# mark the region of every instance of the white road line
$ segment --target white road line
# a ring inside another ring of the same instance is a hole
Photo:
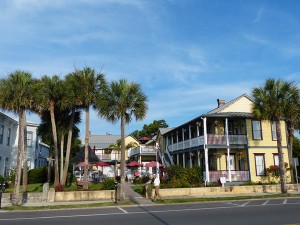
[[[269,200],[265,201],[262,205],[264,205],[269,204],[267,203],[271,200]]]
[[[284,199],[283,204],[287,204],[287,200],[289,199]]]
[[[117,207],[117,208],[126,214],[128,214],[128,211],[125,210],[119,207]]]
[[[0,217],[0,222],[3,221],[11,221],[30,220],[49,219],[61,218],[65,218],[84,217],[103,216],[121,215],[125,215],[121,208],[119,209],[123,212],[117,213],[112,213],[86,214],[78,215],[58,216],[54,216],[34,217],[27,217],[13,218],[1,219]],[[176,209],[170,210],[154,210],[138,212],[127,212],[126,215],[133,214],[138,214],[157,213],[175,212],[192,211],[201,211],[210,210],[227,209],[241,207],[239,206],[228,206],[224,207],[212,207],[202,208],[186,209],[182,209],[174,210]],[[247,202],[244,204],[240,206],[253,207],[258,207],[263,205],[251,205],[245,206],[250,202]],[[296,202],[298,203],[287,203],[287,205],[291,205],[300,204],[300,202]],[[278,204],[271,204],[274,205],[282,205],[282,203]]]
[[[239,206],[241,205],[230,202],[226,202],[225,204],[237,206]]]
[[[249,201],[241,205],[243,207],[247,205],[248,203],[249,205]]]

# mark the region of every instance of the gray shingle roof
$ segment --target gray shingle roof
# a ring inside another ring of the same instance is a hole
[[[175,128],[159,128],[159,131],[162,135],[174,129]]]
[[[109,145],[114,144],[115,144],[117,140],[121,139],[121,136],[119,135],[91,135],[89,140],[89,144],[92,149],[93,149],[95,145],[96,150],[97,149],[103,149],[108,148]]]

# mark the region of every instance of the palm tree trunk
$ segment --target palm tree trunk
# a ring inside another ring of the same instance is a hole
[[[291,170],[290,169],[291,178],[291,182],[294,183],[295,181],[294,174],[293,151],[293,145],[294,131],[294,127],[291,121],[287,121],[288,140],[288,152],[289,162]]]
[[[60,158],[60,183],[62,182],[63,176],[64,164],[63,166],[64,162],[64,135],[62,132],[61,137],[61,147],[60,151],[61,149]]]
[[[66,184],[67,175],[68,171],[69,163],[71,148],[73,130],[75,115],[75,109],[72,109],[72,113],[68,130],[68,136],[67,145],[65,161],[64,169],[63,174],[63,178],[61,182],[63,186],[64,185]]]
[[[121,118],[121,152],[120,175],[120,183],[121,181],[120,187],[120,201],[123,202],[124,202],[126,198],[125,193],[125,131],[126,119],[124,115],[122,115]]]
[[[14,190],[12,198],[12,204],[13,206],[17,206],[19,202],[19,196],[20,186],[22,167],[21,168],[22,160],[22,152],[24,144],[24,129],[22,121],[23,119],[23,110],[20,110],[19,115],[19,130],[18,145],[17,162],[15,179]]]
[[[27,135],[26,118],[26,114],[25,109],[23,112],[22,125],[24,129],[24,143],[23,166],[23,193],[26,193],[28,188],[28,154],[27,139]]]
[[[86,109],[86,124],[85,141],[85,148],[84,153],[85,151],[84,164],[84,168],[83,185],[83,189],[87,190],[88,188],[88,156],[89,137],[90,136],[89,131],[89,106],[87,106]]]
[[[50,113],[52,128],[53,139],[54,151],[55,163],[54,161],[55,166],[54,171],[55,176],[54,179],[54,187],[58,186],[59,182],[59,170],[58,163],[59,165],[58,158],[58,147],[57,134],[55,118],[54,111],[54,104],[52,101],[50,104]]]
[[[287,192],[286,181],[286,177],[284,165],[284,162],[282,148],[282,140],[281,129],[280,120],[279,117],[276,121],[276,125],[277,143],[278,150],[279,164],[280,173],[281,191],[284,194],[288,193]]]
[[[52,159],[52,155],[51,151],[49,155],[48,166],[47,181],[49,184],[51,180],[51,169]]]

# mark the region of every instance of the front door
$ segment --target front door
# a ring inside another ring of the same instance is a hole
[[[233,171],[235,170],[235,155],[230,155],[230,170]]]

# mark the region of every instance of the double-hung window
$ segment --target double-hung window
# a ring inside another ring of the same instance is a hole
[[[7,132],[7,146],[11,145],[10,144],[11,134],[11,128],[9,128]]]
[[[31,132],[27,132],[27,147],[32,147],[33,135],[33,133]]]
[[[279,158],[278,154],[273,154],[274,160],[274,165],[280,166],[279,165]]]
[[[266,175],[265,162],[264,154],[255,154],[255,159],[256,171],[256,175],[259,176],[264,176]]]
[[[272,139],[273,141],[277,140],[276,126],[276,122],[274,121],[272,121],[271,127],[272,135]]]
[[[3,124],[0,128],[0,144],[3,144],[4,132],[4,126]]]
[[[262,140],[262,132],[261,121],[257,120],[252,120],[252,126],[253,140]]]

